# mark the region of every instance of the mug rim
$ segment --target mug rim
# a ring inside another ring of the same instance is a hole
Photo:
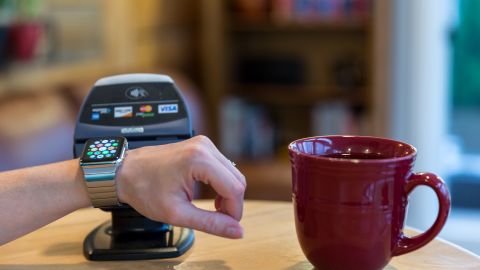
[[[396,162],[407,160],[415,158],[417,153],[417,149],[411,144],[400,141],[382,137],[370,136],[344,135],[323,135],[321,136],[314,136],[302,138],[292,141],[288,146],[289,152],[303,157],[313,159],[333,162],[331,161],[346,163],[355,163],[378,164]],[[304,153],[293,147],[296,143],[310,139],[317,139],[320,138],[359,138],[368,139],[379,140],[392,143],[398,143],[406,145],[412,149],[411,153],[407,155],[399,157],[395,157],[372,159],[356,159],[333,157],[328,157],[320,155],[315,155]]]

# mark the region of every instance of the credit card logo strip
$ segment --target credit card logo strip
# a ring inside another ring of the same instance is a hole
[[[147,118],[149,117],[153,117],[156,115],[152,112],[146,113],[142,112],[138,112],[134,115],[137,117]]]
[[[100,113],[94,112],[92,112],[91,119],[92,121],[96,121],[100,119]]]
[[[153,107],[152,106],[148,104],[144,104],[139,107],[139,112],[137,112],[135,113],[135,117],[143,117],[141,118],[153,117],[155,116],[154,112],[151,111],[153,111]]]
[[[159,104],[158,107],[158,113],[161,114],[167,114],[178,113],[178,105],[177,103],[173,103],[171,104]]]
[[[99,107],[101,108],[92,108],[92,113],[107,114],[111,113],[111,108],[103,107]]]
[[[128,118],[133,117],[133,107],[131,106],[122,106],[120,107],[114,107],[114,118]]]
[[[142,104],[139,108],[139,111],[145,113],[147,113],[152,112],[153,108],[151,105],[147,104],[143,105]]]

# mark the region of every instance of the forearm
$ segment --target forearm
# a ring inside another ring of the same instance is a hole
[[[43,226],[79,208],[90,206],[90,201],[83,180],[83,175],[79,166],[78,160],[71,160],[62,162],[46,165],[23,169],[0,173],[0,245]]]

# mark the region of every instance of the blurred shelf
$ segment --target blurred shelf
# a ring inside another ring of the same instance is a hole
[[[365,98],[364,89],[359,88],[349,92],[343,92],[333,87],[316,87],[316,89],[309,89],[305,87],[297,86],[290,86],[280,85],[276,86],[272,85],[243,85],[241,86],[236,86],[233,92],[236,95],[252,102],[270,105],[289,105],[309,106],[324,101],[333,101],[337,100],[350,102],[351,104],[358,105],[363,105],[365,102]]]
[[[301,22],[303,21],[280,22],[265,21],[253,22],[248,22],[237,20],[233,22],[231,27],[233,32],[240,33],[283,33],[281,34],[290,33],[304,33],[333,32],[331,33],[340,32],[345,32],[349,33],[356,32],[363,33],[369,30],[369,22],[366,20],[336,20],[314,21],[309,21]]]
[[[245,175],[248,187],[245,194],[245,198],[251,199],[272,200],[278,200],[291,201],[291,169],[289,161],[281,159],[261,160],[252,160],[241,160],[237,162],[237,166],[241,172]]]
[[[177,18],[182,18],[187,9],[185,4],[170,3],[168,11],[163,9],[164,1],[149,0],[145,1],[110,0],[98,1],[93,0],[83,1],[67,1],[52,0],[45,4],[48,10],[43,19],[49,22],[52,33],[43,37],[43,52],[37,58],[27,63],[11,63],[6,70],[0,71],[0,98],[20,93],[33,93],[45,90],[61,89],[79,84],[89,84],[103,76],[126,72],[143,72],[151,70],[161,63],[165,65],[169,61],[185,58],[183,42],[187,42],[183,37],[179,39],[170,33],[175,33],[180,27],[175,23]],[[137,20],[127,20],[131,14],[143,14]],[[65,60],[52,60],[48,58]],[[97,43],[92,44],[92,40]]]
[[[244,159],[235,161],[237,167],[245,177],[247,182],[247,188],[244,195],[245,199],[264,200],[270,200],[291,201],[291,167],[288,159],[274,158],[269,159]],[[215,198],[216,194],[211,187],[205,185],[202,186],[201,197],[204,198]]]
[[[60,86],[69,85],[73,83],[84,83],[104,75],[120,71],[119,69],[104,61],[96,60],[88,60],[90,61],[60,64],[45,64],[19,65],[0,73],[0,98],[13,94],[33,92],[38,92]]]

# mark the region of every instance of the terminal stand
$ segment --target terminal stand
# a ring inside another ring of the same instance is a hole
[[[114,209],[107,209],[111,212],[112,220],[104,223],[93,230],[86,238],[84,242],[84,254],[87,259],[97,261],[158,259],[178,257],[184,253],[193,245],[194,239],[194,234],[192,229],[177,227],[164,223],[154,221],[144,217],[130,207]]]

